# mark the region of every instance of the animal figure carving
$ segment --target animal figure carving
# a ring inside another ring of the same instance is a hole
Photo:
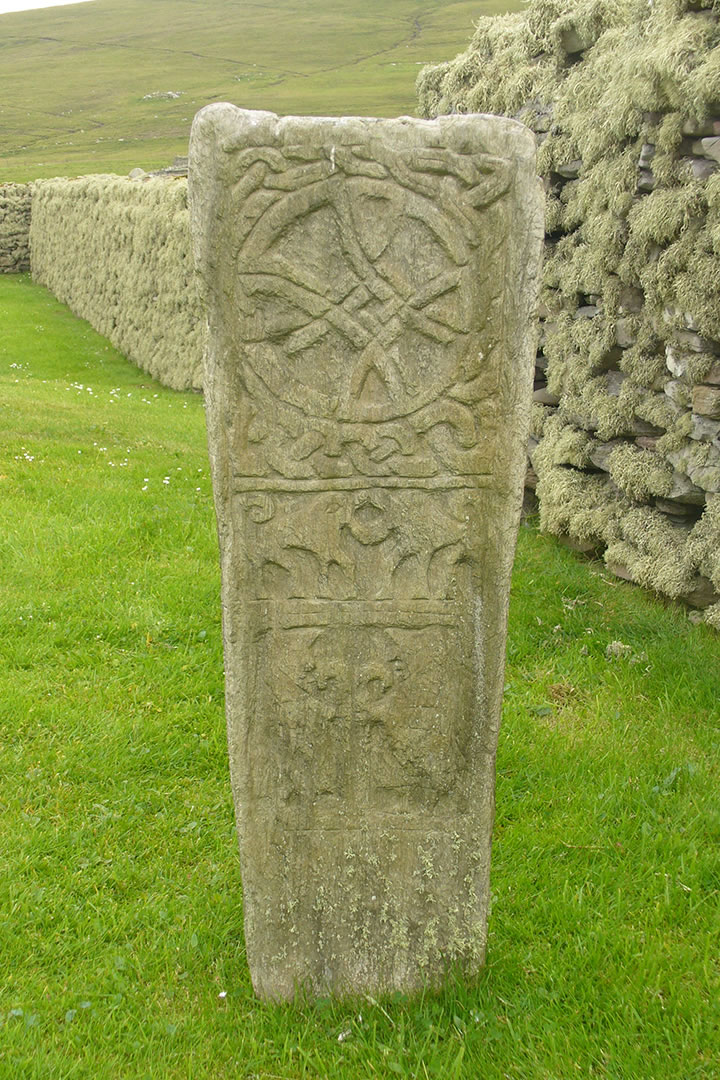
[[[453,599],[472,561],[468,546],[466,505],[468,497],[466,492],[437,493],[375,491],[322,493],[298,500],[282,496],[247,496],[240,504],[248,541],[246,549],[257,597],[276,599]],[[418,515],[419,499],[425,511]]]

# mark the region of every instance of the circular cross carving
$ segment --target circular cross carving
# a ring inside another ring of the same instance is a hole
[[[235,308],[239,334],[246,342],[245,357],[257,377],[277,398],[309,415],[347,422],[381,422],[408,415],[434,401],[457,379],[461,356],[467,351],[473,324],[471,302],[474,291],[469,273],[470,248],[461,228],[439,210],[433,201],[392,181],[335,176],[278,196],[260,216],[241,249]]]

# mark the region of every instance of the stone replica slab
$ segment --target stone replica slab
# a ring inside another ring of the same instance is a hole
[[[451,965],[471,974],[484,962],[496,747],[502,690],[509,581],[520,511],[535,343],[531,321],[543,232],[532,136],[521,125],[501,118],[454,116],[431,121],[278,117],[221,104],[200,111],[193,126],[189,175],[194,242],[210,328],[205,388],[221,552],[230,762],[241,849],[247,953],[254,985],[261,997],[411,989],[438,982]]]

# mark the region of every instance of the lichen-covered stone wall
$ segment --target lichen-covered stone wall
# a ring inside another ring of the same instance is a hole
[[[425,68],[418,81],[420,110],[427,117],[453,111],[499,112],[521,119],[536,132],[547,196],[546,261],[540,311],[543,327],[536,371],[535,415],[528,480],[538,491],[541,527],[583,549],[598,551],[615,574],[698,607],[709,624],[720,627],[720,0],[532,0],[524,13],[480,20],[469,50],[449,63]]]
[[[0,273],[19,273],[28,271],[30,267],[29,239],[32,184],[9,184],[0,184]]]
[[[113,176],[97,176],[39,181],[34,185],[31,231],[32,276],[112,342],[128,358],[164,384],[175,389],[202,388],[203,318],[200,312],[191,253],[186,179],[143,176],[134,180]]]

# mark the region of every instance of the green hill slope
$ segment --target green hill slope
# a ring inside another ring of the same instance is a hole
[[[96,0],[92,3],[0,16],[0,180],[22,180],[58,175],[158,167],[185,152],[192,115],[203,105],[219,100],[286,113],[398,115],[415,111],[414,81],[422,63],[444,60],[466,46],[474,21],[484,14],[521,8],[521,0],[391,0],[274,0],[265,3],[242,0]]]

